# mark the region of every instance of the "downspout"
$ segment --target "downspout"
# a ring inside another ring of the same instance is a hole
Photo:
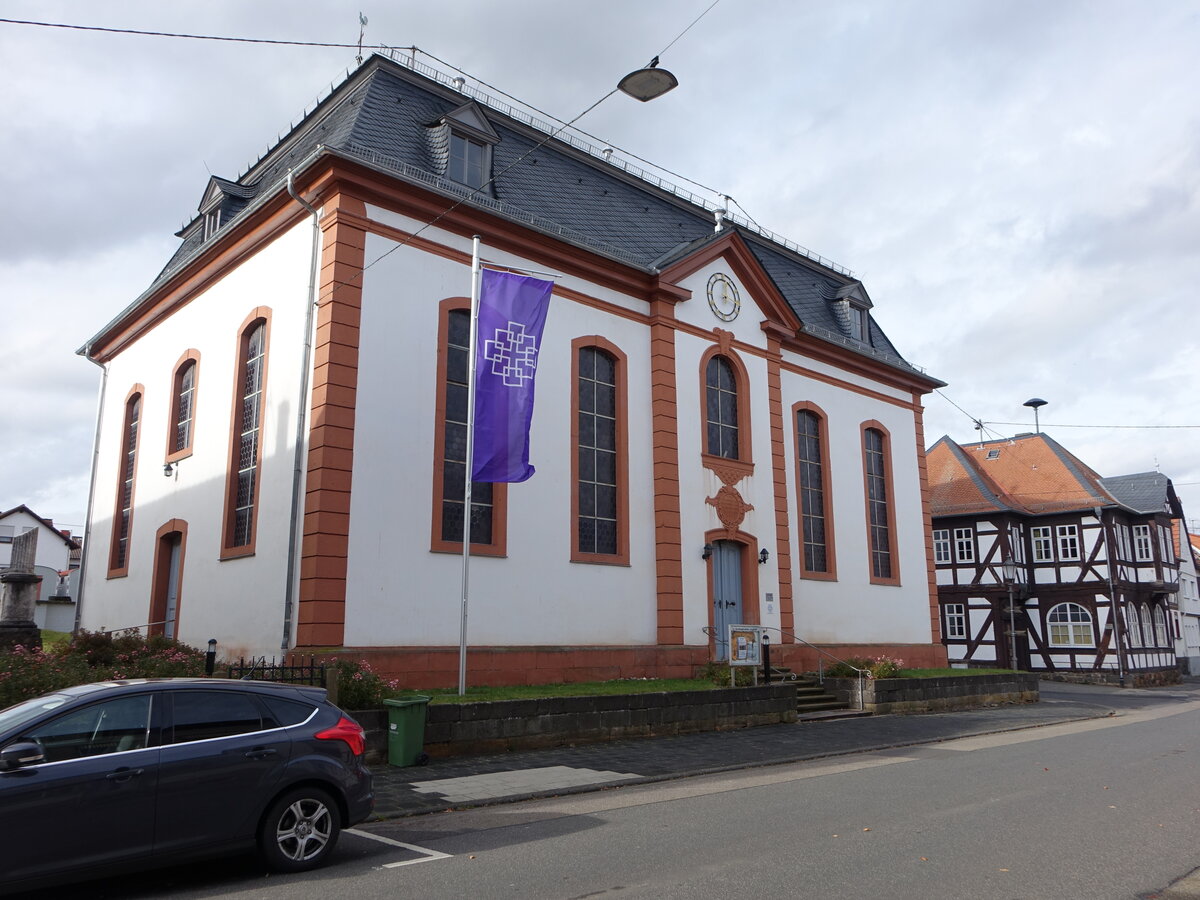
[[[316,294],[320,247],[320,212],[299,196],[294,187],[293,171],[289,170],[287,178],[287,192],[312,216],[313,230],[309,282],[306,301],[306,311],[299,397],[296,423],[295,446],[289,530],[289,534],[281,648],[285,651],[290,649],[292,638],[291,627],[295,602],[297,553],[300,534],[302,489],[305,469],[306,436],[309,382],[313,340],[312,333],[318,298]]]
[[[1123,607],[1119,609],[1113,576],[1115,562],[1111,553],[1111,546],[1109,536],[1109,523],[1104,523],[1103,512],[1098,506],[1094,511],[1096,515],[1100,520],[1105,543],[1106,565],[1110,594],[1110,614],[1112,618],[1114,642],[1116,647],[1119,681],[1120,687],[1125,687],[1124,654],[1124,644],[1122,639]]]
[[[81,551],[78,590],[75,600],[76,606],[73,633],[78,633],[81,626],[82,609],[91,541],[92,522],[100,445],[100,436],[109,370],[106,364],[100,363],[91,357],[92,344],[88,343],[78,354],[103,370],[98,396],[89,485],[83,540]]]

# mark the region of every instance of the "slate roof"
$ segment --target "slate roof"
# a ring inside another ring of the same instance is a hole
[[[560,136],[533,150],[547,135],[528,116],[473,89],[469,90],[500,139],[493,146],[492,187],[465,202],[651,273],[714,236],[714,214],[703,200],[631,173],[628,163],[615,164],[574,136]],[[288,170],[300,170],[324,152],[340,155],[458,199],[467,190],[443,177],[445,151],[437,147],[430,126],[468,101],[462,92],[409,69],[409,65],[376,54],[361,66],[235,182],[218,180],[229,200],[222,205],[222,231],[237,222],[237,216],[284,189]],[[939,384],[907,363],[872,318],[869,346],[850,338],[836,299],[858,284],[845,270],[774,235],[726,216],[726,228],[738,229],[807,332]],[[143,298],[199,252],[205,244],[201,216],[181,229],[182,243]]]
[[[1176,516],[1183,516],[1169,478],[1155,472],[1104,478],[1044,433],[1019,435],[1014,438],[960,445],[945,436],[927,452],[932,516],[987,515],[1002,510],[1028,515],[1046,515],[1099,508],[1119,508],[1142,516],[1163,512]]]

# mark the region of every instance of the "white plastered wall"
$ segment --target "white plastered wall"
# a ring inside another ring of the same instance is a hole
[[[649,333],[642,323],[554,295],[548,316],[539,361],[530,455],[537,472],[529,481],[508,487],[507,558],[472,556],[470,571],[469,640],[472,645],[610,645],[653,644],[656,639],[656,579],[649,401]],[[345,642],[351,646],[447,646],[459,642],[462,556],[430,551],[439,303],[446,298],[470,296],[470,266],[409,247],[398,249],[369,269],[364,280],[348,566]],[[628,356],[630,566],[571,563],[571,340],[599,334],[615,344]],[[557,283],[633,311],[645,304],[566,276]],[[396,245],[391,240],[368,234],[366,258],[371,261]],[[537,264],[484,247],[485,259],[537,270]],[[469,255],[470,240],[428,231],[424,234]],[[411,223],[372,207],[370,216],[401,228]]]
[[[179,638],[199,648],[215,637],[222,655],[279,653],[283,634],[285,578],[296,432],[312,231],[308,219],[287,231],[127,347],[111,361],[103,412],[81,625],[89,630],[141,626],[148,621],[157,530],[173,517],[188,523],[179,611]],[[239,328],[257,306],[271,308],[264,407],[255,555],[237,559],[219,560]],[[107,578],[126,395],[137,382],[145,387],[139,431],[134,507],[127,577]],[[182,354],[191,348],[200,352],[192,455],[174,464],[172,477],[163,477],[173,371]]]

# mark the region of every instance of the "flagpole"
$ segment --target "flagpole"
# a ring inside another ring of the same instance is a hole
[[[480,236],[474,235],[473,240],[471,279],[471,302],[468,371],[466,455],[464,489],[464,515],[462,545],[462,567],[458,696],[466,695],[466,664],[472,501],[472,477],[474,445],[476,373],[476,350],[478,325],[480,274]]]

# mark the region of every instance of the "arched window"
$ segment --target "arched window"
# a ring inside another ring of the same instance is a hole
[[[825,417],[819,408],[807,402],[795,405],[798,503],[802,532],[801,577],[831,578],[836,576],[834,553],[827,434]]]
[[[1150,647],[1155,646],[1153,635],[1153,622],[1150,610],[1148,605],[1143,604],[1140,611],[1141,613],[1142,635],[1143,641],[1141,646]]]
[[[1141,623],[1138,608],[1136,604],[1130,604],[1127,606],[1128,620],[1127,626],[1128,640],[1130,647],[1139,647],[1143,646],[1141,627]]]
[[[732,366],[726,358],[716,355],[709,359],[705,370],[706,435],[705,452],[710,455],[730,459],[741,459],[739,452],[738,386]]]
[[[1156,604],[1153,608],[1153,616],[1156,646],[1159,647],[1167,647],[1170,642],[1167,630],[1165,616],[1162,607]]]
[[[190,455],[193,443],[196,399],[198,383],[198,371],[199,353],[194,350],[188,350],[176,365],[172,382],[171,403],[168,422],[168,440],[166,460],[172,462]]]
[[[461,552],[464,527],[467,458],[466,454],[470,331],[470,301],[464,297],[442,301],[438,345],[437,421],[435,425],[433,513],[431,548],[438,551]],[[470,539],[475,554],[502,556],[506,551],[505,512],[506,484],[472,481]]]
[[[1091,614],[1081,605],[1069,602],[1059,604],[1050,609],[1047,618],[1049,645],[1057,647],[1094,647],[1094,640]]]
[[[876,422],[869,422],[862,425],[865,485],[870,564],[870,579],[871,583],[899,584],[898,561],[892,549],[892,538],[895,532],[889,436],[883,426]]]
[[[268,348],[269,310],[260,306],[245,324],[239,334],[234,396],[234,407],[229,468],[227,474],[227,492],[222,557],[246,556],[254,552],[257,517],[260,499],[262,432]]]
[[[131,535],[139,433],[142,406],[143,388],[137,384],[126,399],[120,450],[117,492],[110,549],[109,578],[127,574],[129,561],[129,543]]]
[[[628,563],[628,539],[626,470],[627,458],[625,387],[625,355],[604,338],[593,336],[573,341],[574,356],[573,479],[575,487],[573,502],[574,539],[571,559],[578,562]]]

